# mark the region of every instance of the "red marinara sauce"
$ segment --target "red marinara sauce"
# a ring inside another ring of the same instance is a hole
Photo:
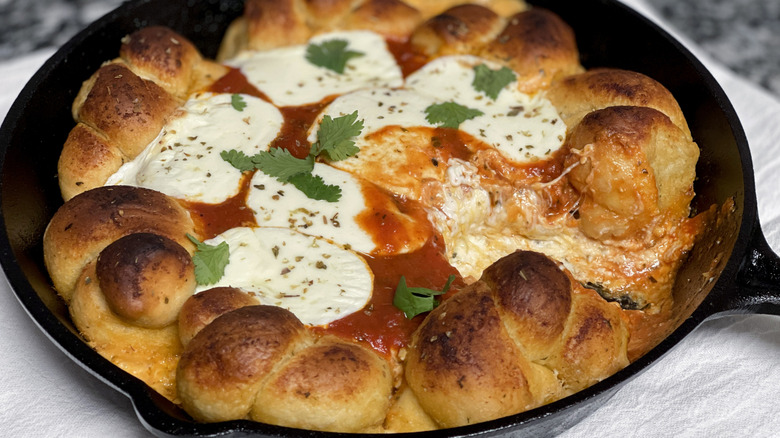
[[[407,319],[403,312],[393,305],[393,299],[400,279],[403,275],[408,287],[424,287],[440,291],[447,282],[450,275],[455,275],[456,279],[448,293],[438,297],[439,301],[448,298],[454,291],[463,286],[463,282],[457,271],[447,261],[443,253],[444,247],[440,237],[434,236],[420,249],[408,254],[380,257],[366,256],[366,260],[375,276],[373,294],[368,304],[363,310],[352,314],[331,323],[326,327],[319,327],[314,330],[323,333],[328,333],[366,343],[377,352],[388,357],[409,344],[413,332],[420,325],[426,314],[418,315],[411,319]]]

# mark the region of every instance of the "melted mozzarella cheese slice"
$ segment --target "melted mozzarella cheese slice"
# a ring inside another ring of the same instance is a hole
[[[341,171],[321,163],[316,163],[311,174],[321,177],[326,184],[335,185],[341,188],[341,199],[337,202],[311,199],[290,184],[281,182],[260,171],[256,172],[252,180],[247,204],[252,210],[259,226],[290,228],[306,234],[322,237],[362,253],[371,253],[376,247],[371,235],[359,226],[356,219],[367,207],[359,181],[347,172]]]
[[[441,179],[445,168],[444,163],[435,166],[432,160],[436,159],[436,151],[432,144],[432,125],[425,119],[425,108],[437,102],[435,99],[406,89],[375,88],[360,90],[341,96],[333,101],[321,114],[320,118],[328,115],[335,118],[358,111],[358,120],[362,120],[364,125],[360,135],[353,140],[360,149],[359,153],[347,159],[330,163],[332,166],[360,176],[393,192],[414,199],[419,199],[421,181],[428,179]],[[308,138],[310,142],[316,141],[319,122],[312,127]]]
[[[540,95],[530,96],[519,91],[515,82],[509,84],[502,89],[494,101],[472,85],[475,77],[474,67],[483,64],[494,71],[501,67],[476,56],[464,55],[440,57],[430,62],[407,78],[405,87],[422,95],[433,97],[441,101],[451,101],[482,112],[484,114],[462,122],[459,129],[470,134],[498,150],[505,158],[517,163],[528,163],[549,158],[550,154],[561,147],[566,133],[566,127],[551,102]]]
[[[397,87],[403,84],[402,73],[382,36],[369,31],[344,31],[323,34],[313,37],[309,44],[319,44],[332,40],[347,40],[347,50],[361,52],[362,56],[351,58],[342,74],[313,64],[306,59],[307,45],[300,45],[259,52],[245,51],[227,63],[241,70],[251,83],[260,90],[278,106],[296,106],[318,102],[329,96],[345,93],[367,87]]]
[[[338,186],[341,190],[341,198],[336,202],[311,199],[289,183],[284,183],[259,171],[253,176],[246,204],[252,211],[259,226],[288,228],[306,234],[325,238],[346,248],[366,254],[381,255],[403,254],[420,248],[431,235],[428,226],[399,211],[390,197],[350,174],[322,163],[315,163],[312,174],[321,177],[326,184]],[[380,221],[372,220],[371,215],[385,218]]]
[[[190,201],[216,204],[236,195],[240,188],[241,172],[220,157],[220,151],[236,149],[250,156],[265,150],[281,129],[283,118],[278,109],[262,100],[248,95],[240,95],[247,106],[240,112],[231,103],[232,96],[228,94],[199,93],[186,102],[178,116],[167,123],[156,139],[134,160],[125,164],[107,180],[107,185],[119,184],[145,187],[159,191],[173,197]]]
[[[323,239],[302,234],[288,229],[263,227],[257,228],[238,227],[229,230],[205,242],[213,246],[226,241],[230,249],[229,262],[222,277],[216,284],[198,287],[196,293],[214,287],[230,286],[244,290],[259,299],[262,304],[278,306],[291,311],[306,325],[324,325],[362,309],[372,296],[373,284],[373,274],[364,259],[354,252],[346,250]]]

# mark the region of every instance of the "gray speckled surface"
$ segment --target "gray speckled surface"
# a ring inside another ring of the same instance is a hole
[[[655,10],[677,30],[698,44],[713,57],[747,79],[780,97],[780,0],[645,0],[648,5]],[[11,59],[42,48],[60,45],[86,25],[120,4],[122,0],[0,0],[0,61]]]
[[[743,77],[780,96],[780,0],[645,0],[665,19],[677,30],[698,44],[715,59],[727,66]]]

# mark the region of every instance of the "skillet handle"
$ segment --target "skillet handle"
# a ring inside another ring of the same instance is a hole
[[[735,290],[728,294],[722,294],[720,302],[714,305],[721,307],[715,311],[721,315],[739,313],[752,313],[780,315],[780,259],[768,244],[759,226],[756,226],[742,261],[737,272],[734,284]]]

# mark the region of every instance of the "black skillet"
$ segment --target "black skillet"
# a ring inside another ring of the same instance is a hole
[[[529,2],[553,10],[574,28],[585,67],[609,66],[643,72],[664,84],[678,99],[701,151],[694,207],[701,211],[713,204],[722,205],[733,199],[734,208],[698,243],[682,270],[674,290],[678,311],[665,339],[625,369],[594,386],[562,400],[525,413],[470,426],[427,433],[431,437],[483,435],[550,436],[559,433],[589,414],[633,377],[660,358],[706,318],[733,313],[780,313],[780,260],[767,245],[759,226],[750,153],[741,125],[727,97],[701,63],[664,31],[628,8],[613,0],[538,0]],[[42,260],[42,234],[50,218],[62,202],[57,185],[56,164],[62,144],[73,125],[69,110],[80,84],[106,60],[117,57],[120,38],[146,25],[166,25],[189,38],[207,57],[214,57],[226,25],[243,12],[241,0],[143,0],[128,2],[95,23],[64,45],[30,80],[10,110],[0,130],[0,159],[3,165],[0,180],[0,221],[5,232],[0,234],[0,261],[18,300],[43,331],[65,353],[98,378],[130,398],[143,425],[157,436],[261,435],[266,436],[338,436],[241,421],[212,424],[195,424],[184,412],[139,381],[98,355],[84,343],[73,327],[66,308],[53,291]]]

